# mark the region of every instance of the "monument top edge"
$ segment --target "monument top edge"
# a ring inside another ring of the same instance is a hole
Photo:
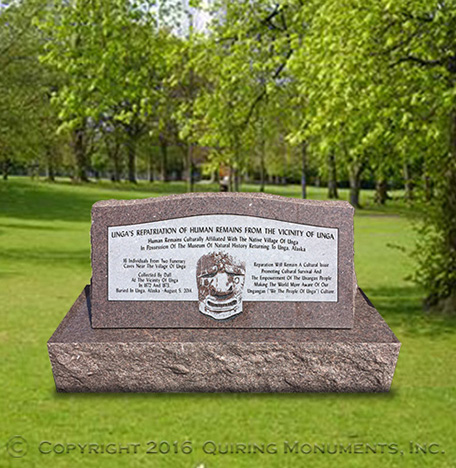
[[[92,206],[92,210],[130,206],[149,205],[168,201],[175,202],[200,199],[209,200],[228,200],[230,199],[238,201],[271,201],[302,205],[310,207],[343,209],[347,210],[354,211],[353,207],[348,201],[302,199],[277,195],[251,192],[193,192],[191,193],[170,195],[138,199],[119,200],[115,199],[103,200],[97,202]]]

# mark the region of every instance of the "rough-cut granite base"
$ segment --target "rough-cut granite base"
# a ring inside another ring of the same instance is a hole
[[[384,392],[389,391],[401,344],[364,294],[359,289],[356,296],[354,329],[100,329],[92,329],[90,321],[90,287],[87,286],[49,341],[48,348],[57,390],[61,392]]]

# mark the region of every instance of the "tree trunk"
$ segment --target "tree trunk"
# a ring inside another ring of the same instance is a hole
[[[137,184],[136,175],[136,142],[135,137],[129,136],[127,144],[128,167],[128,179],[130,183]]]
[[[302,198],[305,199],[307,198],[307,180],[306,176],[307,170],[307,142],[303,141],[305,142],[302,142],[302,149],[301,147],[302,152],[301,154],[302,158],[301,183],[302,194]]]
[[[426,300],[432,304],[437,310],[447,315],[455,316],[456,306],[456,282],[455,278],[456,252],[456,109],[452,115],[451,154],[444,175],[445,183],[442,194],[438,197],[441,201],[439,209],[440,226],[443,236],[443,244],[445,259],[443,267],[447,271],[443,274],[439,272],[440,279],[435,280],[429,295]]]
[[[194,191],[194,187],[193,158],[193,145],[191,142],[188,146],[187,155],[187,192],[192,192]]]
[[[288,165],[288,158],[290,149],[289,146],[285,146],[284,150],[283,151],[283,170],[280,183],[284,185],[288,184],[287,183]]]
[[[229,192],[233,192],[233,176],[234,170],[232,166],[230,164],[229,169],[229,173],[228,186],[228,190]]]
[[[328,157],[328,198],[333,199],[339,199],[337,184],[337,171],[335,155],[331,152]]]
[[[350,204],[355,208],[361,208],[360,203],[360,196],[361,174],[362,170],[357,167],[352,167],[354,168],[350,168],[349,173],[350,188],[349,199]]]
[[[51,149],[47,149],[47,157],[46,161],[47,165],[47,180],[50,182],[55,182],[55,172],[53,156],[52,151]]]
[[[121,168],[121,164],[119,152],[119,148],[116,148],[113,153],[113,158],[112,156],[114,169],[113,180],[115,182],[120,182],[121,180],[121,172],[122,172]]]
[[[121,182],[122,172],[121,147],[121,142],[120,144],[117,140],[114,144],[114,147],[112,151],[112,157],[114,168],[114,181],[116,182]]]
[[[217,171],[215,168],[211,173],[210,180],[208,182],[209,184],[213,184],[217,182],[218,182],[217,177]]]
[[[235,168],[237,169],[234,169],[234,175],[233,173],[234,179],[234,191],[238,193],[241,187],[241,177],[239,173],[239,169]]]
[[[112,163],[112,167],[111,182],[120,182],[121,178],[121,174],[122,170],[121,163],[120,151],[121,145],[115,135],[113,135],[112,140],[110,138],[107,134],[104,134],[104,141],[106,149],[107,154],[109,159]]]
[[[160,136],[159,138],[160,142],[161,156],[162,156],[161,161],[161,165],[160,170],[161,174],[161,180],[164,182],[168,182],[168,173],[167,169],[168,163],[167,164],[168,156],[168,143],[165,137]]]
[[[236,134],[234,141],[234,148],[233,173],[234,191],[239,193],[240,189],[240,166],[241,168],[240,159],[240,152],[239,135]]]
[[[262,138],[261,142],[260,153],[260,192],[264,192],[265,191],[266,179],[266,175],[265,154],[265,142]]]
[[[234,167],[233,172],[234,190],[235,192],[239,192],[240,188],[240,180],[239,169]]]
[[[148,180],[151,184],[152,183],[156,180],[155,175],[154,165],[153,164],[149,164],[148,171]]]
[[[10,160],[7,156],[3,161],[3,180],[8,181],[10,162]]]
[[[383,177],[379,177],[376,182],[376,190],[374,198],[376,203],[382,205],[384,205],[389,197],[388,194],[388,185],[386,179]]]
[[[411,172],[409,164],[405,161],[403,168],[404,181],[405,189],[405,197],[406,201],[410,202],[413,200],[414,196],[414,184],[411,176]]]
[[[432,181],[428,174],[424,172],[423,176],[424,182],[424,190],[425,198],[426,202],[430,202],[433,198],[433,190]]]
[[[74,132],[74,151],[76,162],[76,166],[75,177],[76,181],[83,182],[90,182],[87,174],[88,166],[86,147],[85,140],[85,127],[78,127]]]
[[[155,173],[154,156],[152,152],[150,151],[149,150],[148,157],[148,162],[147,166],[148,170],[148,179],[149,183],[153,183],[155,179]]]

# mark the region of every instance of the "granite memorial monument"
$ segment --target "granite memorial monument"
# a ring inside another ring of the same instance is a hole
[[[389,391],[401,344],[357,285],[354,267],[353,210],[349,203],[302,200],[262,194],[232,193],[203,193],[139,200],[98,202],[92,208],[92,278],[47,344],[57,390],[67,392],[133,391],[138,392],[367,392]]]

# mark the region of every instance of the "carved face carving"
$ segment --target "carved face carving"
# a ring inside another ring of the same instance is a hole
[[[245,263],[235,259],[230,255],[224,252],[214,252],[203,256],[198,260],[197,267],[197,281],[199,297],[199,310],[204,314],[218,320],[230,318],[242,312],[242,292],[245,280]]]

